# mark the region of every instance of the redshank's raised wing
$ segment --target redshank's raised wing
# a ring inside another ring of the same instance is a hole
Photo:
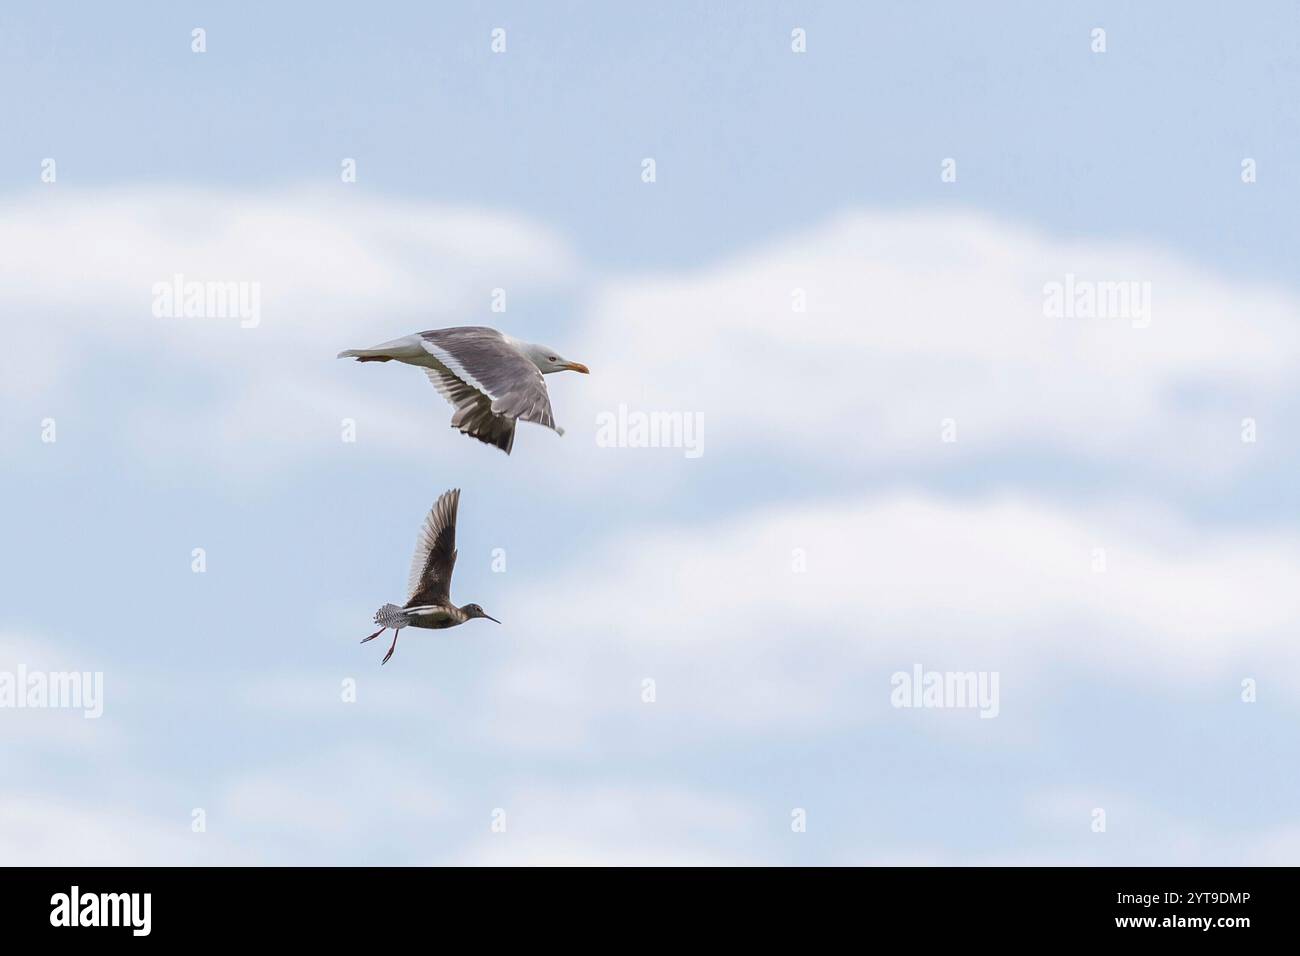
[[[408,584],[409,599],[405,607],[448,604],[450,582],[457,554],[455,544],[455,529],[460,491],[453,488],[441,495],[426,518],[420,533],[411,566]]]
[[[535,364],[499,331],[484,327],[458,327],[419,333],[421,344],[438,364],[425,370],[436,388],[456,409],[451,424],[463,433],[509,452],[512,448],[516,418],[537,423],[563,434],[563,430],[556,426],[543,377]]]

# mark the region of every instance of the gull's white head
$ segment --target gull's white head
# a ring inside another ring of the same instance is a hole
[[[583,364],[566,359],[557,351],[547,346],[521,342],[519,346],[538,368],[542,374],[546,374],[566,370],[576,371],[585,374],[589,374],[589,369]]]

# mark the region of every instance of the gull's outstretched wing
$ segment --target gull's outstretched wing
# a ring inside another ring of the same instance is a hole
[[[515,419],[537,423],[563,434],[563,430],[556,426],[543,377],[531,360],[500,332],[486,327],[459,327],[419,333],[421,345],[437,363],[426,371],[436,388],[456,409],[451,424],[461,432],[509,452],[513,444]]]
[[[448,604],[450,582],[457,554],[455,544],[455,529],[460,491],[453,488],[440,496],[428,515],[422,527],[412,561],[408,585],[409,599],[405,607]]]

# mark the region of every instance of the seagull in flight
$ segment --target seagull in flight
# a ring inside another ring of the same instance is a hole
[[[455,543],[455,530],[460,491],[454,488],[440,496],[426,518],[418,539],[409,574],[407,602],[401,606],[390,603],[383,605],[374,615],[374,622],[382,625],[380,630],[363,639],[362,644],[376,638],[389,628],[395,630],[393,642],[380,664],[386,664],[394,653],[400,629],[407,626],[431,629],[441,629],[460,625],[471,619],[482,618],[501,623],[489,615],[476,603],[458,607],[450,601],[449,586],[457,554]]]
[[[546,346],[524,342],[488,327],[456,327],[417,333],[367,349],[350,349],[339,353],[338,358],[355,358],[361,362],[384,362],[393,360],[422,367],[436,388],[456,408],[450,424],[466,435],[511,453],[517,419],[537,423],[564,434],[555,423],[543,375],[564,370],[590,373],[586,365],[563,358],[557,351]]]

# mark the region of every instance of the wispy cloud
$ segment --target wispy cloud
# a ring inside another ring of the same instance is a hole
[[[110,408],[115,440],[171,469],[195,462],[205,469],[256,472],[338,447],[345,418],[355,421],[359,439],[375,447],[411,447],[436,403],[376,397],[375,385],[333,360],[341,348],[395,337],[417,328],[500,320],[524,335],[536,320],[537,301],[560,293],[575,280],[577,265],[562,239],[519,217],[438,205],[343,197],[318,188],[269,195],[197,189],[83,191],[62,188],[14,203],[0,223],[0,254],[7,266],[0,308],[17,317],[0,364],[0,388],[7,391],[6,435],[15,441],[23,428],[35,434],[43,417],[64,418],[65,434],[74,434],[76,418]],[[159,316],[154,306],[155,286],[175,283],[256,284],[260,314],[255,327],[227,315]],[[493,316],[494,289],[504,289],[516,311]]]
[[[918,470],[997,455],[1033,454],[1147,470],[1179,482],[1210,482],[1253,461],[1241,440],[1242,418],[1269,422],[1294,394],[1300,355],[1300,301],[1281,288],[1221,277],[1155,246],[1126,242],[1065,240],[972,213],[855,212],[683,274],[610,278],[601,282],[583,342],[602,358],[605,374],[592,380],[598,409],[631,399],[652,408],[701,410],[710,424],[710,445],[721,455],[760,449],[771,457],[796,456],[811,468]],[[1079,285],[1133,281],[1151,286],[1147,325],[1125,316],[1064,318],[1049,314],[1045,287],[1075,276]]]

